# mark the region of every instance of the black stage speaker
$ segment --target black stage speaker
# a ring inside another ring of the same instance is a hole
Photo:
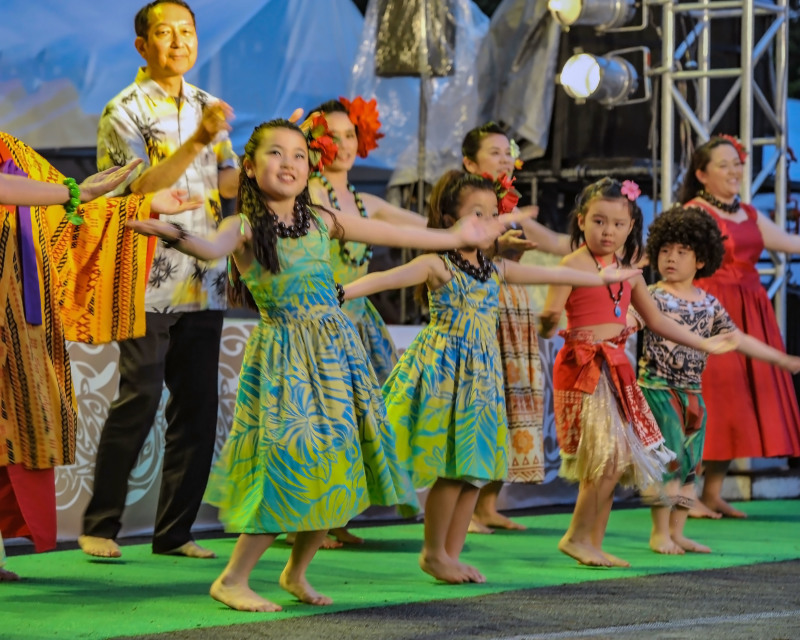
[[[455,53],[456,27],[451,0],[379,0],[375,60],[376,75],[384,77],[400,76],[429,77],[440,77],[452,75],[455,69]]]

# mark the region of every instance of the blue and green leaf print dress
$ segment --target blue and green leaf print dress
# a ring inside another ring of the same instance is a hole
[[[415,487],[429,487],[440,477],[480,483],[504,479],[507,469],[507,431],[502,372],[497,335],[499,285],[496,274],[484,283],[464,273],[445,256],[443,260],[454,276],[446,285],[428,293],[431,321],[406,350],[383,388],[389,420],[396,434],[397,456],[412,470]]]
[[[217,507],[226,531],[251,534],[319,530],[342,526],[371,504],[419,506],[409,476],[398,468],[391,429],[387,422],[379,386],[354,326],[338,307],[329,257],[330,241],[323,221],[312,215],[312,228],[304,238],[277,239],[281,271],[274,275],[256,262],[242,276],[261,312],[261,319],[247,342],[239,382],[232,428],[219,458],[214,466],[204,500]]]
[[[384,320],[368,298],[361,297],[345,301],[342,308],[353,323],[363,343],[378,380],[382,384],[390,374],[397,361],[396,349]],[[369,262],[356,266],[343,254],[340,242],[331,242],[331,262],[335,281],[342,285],[346,285],[367,274]],[[346,245],[352,255],[359,259],[367,248],[363,243],[347,242]]]

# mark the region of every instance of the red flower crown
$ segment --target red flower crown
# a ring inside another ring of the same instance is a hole
[[[377,140],[385,136],[379,132],[381,124],[379,120],[379,114],[375,97],[366,102],[360,95],[351,101],[341,96],[338,101],[347,109],[349,118],[357,130],[358,145],[357,152],[360,157],[366,158],[370,151],[378,147]]]
[[[329,130],[327,121],[322,113],[318,111],[310,114],[300,126],[307,139],[309,150],[309,164],[315,171],[321,171],[335,160],[338,150],[337,140]]]
[[[734,136],[727,134],[721,134],[715,137],[724,139],[728,141],[736,150],[740,160],[743,164],[746,161],[748,154],[740,140]]]
[[[520,194],[514,187],[515,178],[509,176],[503,173],[495,179],[489,173],[484,173],[483,177],[493,181],[496,195],[498,202],[498,213],[502,215],[511,212],[517,205],[520,198]]]

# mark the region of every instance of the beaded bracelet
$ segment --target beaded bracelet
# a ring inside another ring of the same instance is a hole
[[[81,202],[80,197],[80,188],[74,178],[68,177],[63,180],[63,184],[67,187],[70,197],[64,205],[65,212],[67,220],[76,226],[81,224],[83,221],[83,217],[77,213],[77,208]]]
[[[162,239],[162,245],[167,248],[173,248],[183,240],[189,235],[185,230],[183,226],[175,222],[168,223],[173,226],[178,232],[178,236],[173,239]]]
[[[335,286],[337,294],[338,303],[340,307],[344,305],[345,299],[345,291],[342,285],[338,283],[335,283]]]

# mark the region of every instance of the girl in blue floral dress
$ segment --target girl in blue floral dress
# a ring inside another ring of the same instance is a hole
[[[490,262],[482,252],[491,242],[438,254],[427,254],[389,271],[370,274],[344,287],[347,300],[389,289],[426,284],[432,320],[407,349],[384,386],[387,414],[396,435],[397,456],[410,469],[415,487],[430,487],[426,507],[424,543],[420,559],[421,568],[437,579],[452,583],[484,582],[483,574],[459,559],[480,487],[488,482],[504,478],[507,470],[507,430],[501,362],[497,337],[497,317],[499,278],[522,285],[549,282],[569,283],[573,286],[598,286],[639,274],[638,270],[608,270],[590,274],[567,268],[530,266],[504,260]],[[497,219],[497,203],[493,180],[453,170],[438,180],[431,195],[428,227],[442,230],[469,219]]]
[[[471,220],[450,231],[396,228],[381,221],[337,218],[328,210],[308,206],[309,149],[303,131],[287,120],[276,120],[257,126],[246,146],[239,188],[239,216],[226,218],[211,238],[188,235],[172,224],[153,219],[129,224],[139,232],[159,236],[176,249],[205,260],[230,255],[233,300],[249,301],[262,317],[248,340],[241,372],[232,428],[211,476],[205,500],[220,508],[220,518],[227,531],[240,533],[229,563],[211,587],[211,597],[237,610],[278,611],[281,607],[250,590],[249,577],[259,558],[281,532],[298,531],[289,560],[280,577],[280,586],[303,602],[322,606],[333,601],[311,587],[305,572],[328,529],[341,526],[371,504],[417,506],[416,496],[406,473],[398,465],[379,387],[358,335],[338,304],[329,258],[331,237],[394,246],[414,246],[429,250],[443,250],[493,241],[505,228],[500,222]]]

